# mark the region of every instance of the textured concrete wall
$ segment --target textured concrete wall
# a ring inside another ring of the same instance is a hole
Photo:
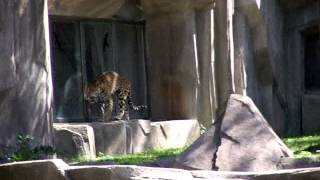
[[[49,15],[66,16],[76,17],[89,18],[101,18],[105,19],[110,18],[114,18],[124,20],[131,20],[135,21],[137,20],[141,20],[142,16],[142,12],[140,6],[140,0],[48,0]]]
[[[0,38],[1,42],[0,47],[1,51],[0,56],[1,60],[0,65],[0,122],[1,126],[0,131],[0,147],[9,146],[14,144],[17,133],[29,134],[35,137],[38,142],[44,144],[52,144],[51,136],[52,126],[52,95],[51,74],[49,57],[48,30],[48,22],[47,15],[46,0],[32,1],[18,0],[14,1],[8,0],[0,1]]]
[[[308,98],[311,96],[304,96],[305,91],[304,84],[304,56],[303,52],[304,50],[304,46],[303,37],[301,32],[307,28],[312,26],[319,22],[320,16],[320,0],[314,0],[307,3],[296,3],[300,8],[299,10],[293,9],[288,9],[285,15],[285,45],[285,56],[287,63],[287,83],[288,113],[288,123],[290,123],[290,126],[288,126],[288,133],[292,134],[293,133],[309,133],[314,132],[314,127],[320,128],[320,125],[317,123],[320,119],[314,118],[318,111],[318,107],[314,106],[310,106],[310,104],[319,103],[317,98]],[[307,110],[304,108],[313,108]],[[306,107],[301,106],[306,104]],[[310,124],[304,124],[306,123],[312,123]],[[306,121],[304,120],[306,117]]]
[[[275,131],[279,133],[286,134],[287,128],[286,126],[289,126],[287,113],[288,111],[288,103],[286,98],[287,96],[286,92],[287,72],[286,68],[288,63],[284,57],[284,37],[284,17],[283,13],[282,8],[278,0],[270,0],[266,1],[261,1],[261,13],[264,19],[266,26],[266,33],[268,40],[267,44],[268,46],[268,55],[270,62],[272,70],[272,97],[270,97],[271,109],[272,114],[270,117],[269,122],[275,130]]]
[[[197,50],[198,72],[198,88],[197,95],[198,99],[197,104],[198,104],[197,113],[197,118],[205,127],[209,127],[215,118],[217,105],[216,104],[215,84],[214,67],[214,51],[213,52],[214,44],[213,45],[214,38],[213,32],[214,22],[214,10],[209,8],[207,9],[197,10],[195,14],[196,28],[196,40]]]
[[[100,18],[108,18],[115,14],[121,7],[124,4],[125,0],[48,0],[48,4],[49,12],[52,15],[73,16],[83,17]]]
[[[263,18],[260,7],[262,8],[258,2],[254,0],[240,0],[235,2],[235,13],[234,22],[235,26],[233,31],[234,35],[235,53],[235,62],[239,62],[243,61],[243,78],[245,90],[244,90],[247,95],[251,97],[266,119],[270,121],[272,117],[272,68],[269,54],[268,39],[265,21]],[[238,63],[239,67],[242,63]],[[237,77],[240,75],[234,75]]]
[[[197,115],[197,94],[198,68],[196,53],[196,44],[195,40],[196,32],[195,9],[203,5],[212,3],[212,1],[203,1],[196,3],[192,0],[174,1],[153,1],[141,1],[145,11],[146,21],[147,59],[147,67],[149,79],[149,85],[150,97],[151,119],[184,119],[195,118]]]
[[[146,29],[146,33],[148,56],[147,60],[148,68],[150,97],[151,118],[156,119],[187,119],[196,117],[196,99],[197,73],[194,46],[193,35],[195,31],[194,11],[187,11],[182,13],[161,14],[161,15],[150,17],[147,16]]]
[[[240,0],[235,2],[234,31],[235,57],[235,62],[242,61],[244,65],[244,72],[245,92],[252,98],[276,132],[283,134],[289,135],[299,134],[303,131],[303,127],[312,127],[303,119],[306,118],[309,122],[316,121],[315,117],[311,121],[309,117],[314,117],[317,113],[310,113],[317,110],[311,110],[309,105],[307,111],[303,112],[303,105],[308,105],[314,103],[314,99],[308,103],[309,98],[303,98],[304,91],[303,46],[303,37],[301,33],[304,29],[313,25],[319,20],[319,14],[320,2],[317,0],[310,1],[306,4],[304,1],[266,0],[262,1],[250,0]],[[314,127],[319,125],[313,123]]]

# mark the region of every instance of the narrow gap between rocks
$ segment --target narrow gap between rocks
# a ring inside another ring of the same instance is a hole
[[[219,169],[220,168],[216,165],[217,155],[219,148],[221,145],[221,137],[222,139],[221,133],[221,129],[223,118],[225,114],[225,109],[223,112],[217,119],[214,123],[213,125],[215,126],[214,136],[213,140],[216,144],[216,148],[213,153],[212,166],[211,170],[218,171]]]

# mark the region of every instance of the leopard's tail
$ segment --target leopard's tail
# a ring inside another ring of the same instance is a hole
[[[144,105],[135,106],[132,101],[131,95],[130,92],[127,98],[129,107],[133,110],[137,111],[145,109],[147,109],[147,107],[148,106]]]

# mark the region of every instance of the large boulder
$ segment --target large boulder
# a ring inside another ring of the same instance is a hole
[[[52,160],[47,160],[31,161],[19,162],[11,163],[0,165],[0,179],[3,180],[67,180],[67,179],[64,175],[64,169],[68,168],[68,165],[66,163],[59,159],[56,159]]]
[[[190,119],[186,120],[178,120],[155,122],[151,122],[147,120],[133,120],[128,122],[127,129],[127,136],[129,144],[128,145],[128,152],[135,153],[139,153],[149,149],[157,149],[176,148],[180,148],[189,145],[195,141],[200,135],[200,129],[198,121],[194,119]]]
[[[90,126],[92,126],[94,130],[95,135],[96,149],[97,153],[102,152],[100,153],[109,154],[126,154],[127,152],[127,132],[125,123],[121,121],[113,121],[115,122],[103,123],[98,122],[92,123],[90,123]]]
[[[96,156],[94,132],[92,127],[84,124],[71,124],[58,123],[54,124],[54,142],[56,150],[64,156],[80,156],[94,157]]]
[[[217,170],[220,171],[256,171],[275,170],[277,169],[282,157],[289,157],[292,153],[275,133],[259,111],[249,97],[233,94],[229,98],[223,115],[215,121],[207,131],[207,132],[194,142],[185,153],[176,158],[175,167],[190,169]]]

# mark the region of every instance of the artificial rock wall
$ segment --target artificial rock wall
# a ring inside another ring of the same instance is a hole
[[[4,150],[8,147],[14,145],[17,133],[33,135],[37,143],[49,145],[52,144],[52,96],[51,73],[49,57],[48,30],[47,5],[45,0],[32,1],[18,0],[4,0],[0,2],[0,49],[2,49],[0,56],[0,122],[1,126],[0,131],[0,150]]]
[[[303,31],[307,28],[316,25],[320,18],[319,12],[320,4],[320,0],[301,1],[279,0],[239,0],[235,1],[233,34],[234,38],[234,53],[235,62],[240,61],[243,65],[242,69],[245,93],[252,98],[276,132],[288,135],[295,135],[303,133],[311,133],[317,131],[320,127],[318,119],[317,106],[320,103],[318,95],[309,95],[304,84],[304,48]]]
[[[270,0],[181,0],[177,1],[165,0],[119,1],[110,0],[106,1],[64,1],[48,0],[51,15],[75,16],[94,18],[109,18],[115,15],[125,19],[138,20],[145,17],[146,59],[147,65],[150,115],[152,120],[175,119],[189,119],[196,118],[204,125],[208,127],[212,122],[223,110],[224,105],[231,93],[249,95],[276,132],[283,134],[297,134],[301,133],[302,100],[303,90],[301,86],[302,81],[301,58],[301,48],[300,27],[319,19],[318,6],[310,5],[304,10],[297,13],[293,6],[304,1]],[[51,144],[52,100],[51,74],[49,58],[46,0],[34,1],[15,0],[15,1],[4,0],[0,2],[0,46],[3,51],[0,54],[0,124],[0,146],[13,145],[17,133],[31,134],[44,144]],[[289,6],[289,12],[285,10]],[[315,0],[311,2],[320,2]]]
[[[213,0],[204,0],[200,1],[190,0],[171,1],[143,0],[142,4],[146,21],[147,61],[147,67],[149,80],[150,102],[151,111],[150,113],[151,119],[190,119],[195,118],[200,114],[205,125],[209,125],[212,121],[214,113],[214,109],[211,98],[213,94],[213,80],[211,65],[211,52],[212,54],[210,8],[212,8]]]
[[[288,102],[286,92],[287,82],[286,66],[287,61],[284,57],[284,37],[283,39],[284,19],[283,11],[279,1],[273,0],[266,1],[246,0],[235,1],[234,26],[234,33],[235,62],[239,61],[242,65],[244,88],[244,93],[251,97],[261,111],[264,116],[269,122],[276,132],[283,134],[292,134],[300,132],[296,127],[298,123],[289,124],[288,113]]]

